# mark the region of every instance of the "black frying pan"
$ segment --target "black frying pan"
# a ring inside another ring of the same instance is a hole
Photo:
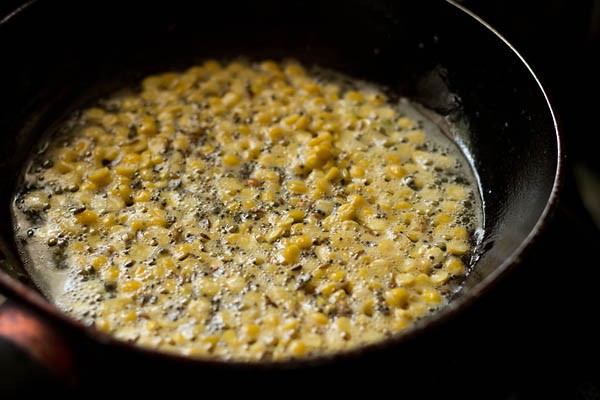
[[[227,377],[254,379],[278,377],[320,376],[325,371],[345,371],[350,378],[357,367],[389,362],[405,373],[417,364],[433,339],[443,342],[440,325],[473,303],[519,261],[520,257],[547,222],[557,197],[562,157],[556,121],[546,95],[532,71],[514,49],[490,27],[452,1],[416,2],[351,0],[343,2],[308,1],[188,2],[173,0],[157,4],[109,1],[70,2],[31,1],[0,21],[0,222],[0,290],[11,298],[0,310],[0,334],[28,348],[36,358],[51,363],[51,369],[68,377],[94,381],[94,370],[109,360],[120,360],[109,367],[116,374],[133,374],[133,368],[151,381],[167,370],[178,376]],[[422,320],[402,337],[347,353],[313,360],[266,364],[230,363],[178,357],[143,349],[111,339],[68,318],[41,297],[31,285],[15,251],[10,210],[10,202],[20,168],[36,146],[36,139],[55,125],[61,118],[97,97],[129,84],[150,73],[186,67],[207,58],[234,58],[240,55],[255,59],[294,57],[305,63],[333,68],[390,87],[390,92],[410,98],[432,110],[459,129],[448,129],[448,134],[464,146],[481,181],[485,215],[485,236],[477,263],[451,304],[433,317]]]

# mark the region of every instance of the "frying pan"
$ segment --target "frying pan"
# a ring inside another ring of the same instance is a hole
[[[77,2],[29,1],[0,21],[0,133],[0,290],[10,298],[0,309],[0,337],[15,342],[63,379],[93,380],[97,370],[109,365],[114,374],[138,374],[151,382],[169,371],[170,376],[201,376],[209,382],[226,377],[256,382],[277,377],[317,376],[325,371],[344,371],[351,380],[356,368],[391,363],[404,373],[420,364],[423,354],[440,355],[430,350],[433,339],[444,349],[443,323],[465,310],[516,264],[547,223],[557,198],[563,158],[556,119],[545,92],[526,62],[497,32],[454,1],[414,2],[351,0],[340,2],[262,0],[249,2],[122,2],[109,0]],[[37,140],[71,112],[120,87],[128,86],[149,73],[181,69],[207,58],[234,58],[240,56],[252,59],[293,57],[307,64],[324,66],[385,85],[391,94],[408,97],[432,111],[432,116],[467,155],[480,181],[485,217],[485,234],[476,255],[476,264],[449,305],[436,314],[419,321],[401,336],[352,351],[306,360],[259,363],[228,362],[186,358],[145,349],[112,339],[65,316],[36,291],[21,264],[13,237],[10,203],[22,164],[38,149]]]

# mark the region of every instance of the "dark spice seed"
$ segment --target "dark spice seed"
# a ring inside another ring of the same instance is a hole
[[[91,265],[87,265],[83,267],[77,272],[81,275],[85,276],[89,276],[95,274],[96,271],[95,270]]]
[[[104,288],[107,292],[111,292],[116,290],[116,284],[111,282],[104,282]]]
[[[75,215],[79,214],[85,211],[86,210],[86,206],[79,206],[81,207],[74,208],[72,209],[72,213]]]

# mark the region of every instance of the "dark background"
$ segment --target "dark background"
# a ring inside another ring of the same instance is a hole
[[[600,248],[600,158],[595,144],[600,131],[597,114],[600,83],[598,59],[600,55],[600,0],[552,0],[548,1],[484,0],[466,0],[461,3],[478,14],[508,39],[527,60],[548,91],[559,117],[567,158],[562,199],[550,229],[529,253],[521,266],[484,298],[448,327],[448,336],[463,344],[455,350],[455,357],[443,364],[432,361],[432,369],[447,368],[453,372],[445,379],[432,380],[431,384],[440,386],[436,392],[446,393],[448,398],[460,397],[516,399],[559,398],[572,399],[600,399],[600,328],[596,327],[600,292],[600,264],[598,252]],[[29,367],[17,350],[0,348],[0,383],[12,374],[18,373],[25,384],[40,384],[39,371]],[[0,0],[0,18],[22,1]],[[391,393],[411,384],[398,377],[398,382],[388,382]],[[313,388],[306,393],[313,393],[319,383],[307,383]],[[339,384],[344,384],[343,377],[332,377]]]

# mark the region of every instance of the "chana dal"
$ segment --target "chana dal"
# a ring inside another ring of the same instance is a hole
[[[180,73],[171,72],[146,77],[137,88],[119,92],[69,117],[44,145],[43,151],[32,160],[14,203],[13,212],[29,270],[43,292],[64,311],[92,326],[139,345],[195,356],[240,360],[271,360],[312,356],[363,346],[395,335],[444,304],[466,272],[481,217],[478,190],[467,162],[454,144],[406,101],[388,99],[381,88],[326,71],[305,69],[300,63],[292,60],[280,62],[206,62]]]

